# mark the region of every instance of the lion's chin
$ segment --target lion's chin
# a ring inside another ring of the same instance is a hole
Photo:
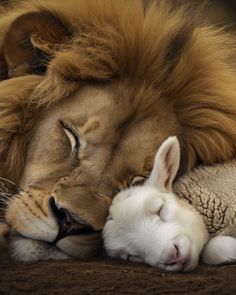
[[[31,262],[40,260],[61,259],[69,259],[73,258],[80,259],[84,259],[96,256],[98,252],[99,245],[101,244],[101,238],[98,233],[94,233],[94,234],[83,236],[74,235],[68,236],[60,240],[56,244],[52,244],[44,241],[36,240],[24,237],[19,235],[12,237],[10,243],[11,255],[14,260],[19,261]]]
[[[88,258],[96,256],[98,253],[99,247],[101,244],[101,235],[98,233],[91,233],[93,234],[85,235],[74,235],[68,236],[60,240],[56,243],[56,245],[59,249],[65,253],[66,253],[72,257],[80,259]]]

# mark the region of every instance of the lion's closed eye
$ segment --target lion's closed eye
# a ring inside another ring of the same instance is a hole
[[[142,185],[144,182],[146,178],[146,177],[142,175],[137,175],[139,176],[135,176],[132,178],[131,185],[131,186],[136,185]]]
[[[70,143],[71,147],[71,158],[72,166],[78,166],[79,164],[78,153],[80,149],[81,145],[79,134],[73,126],[66,122],[61,120],[60,123]]]

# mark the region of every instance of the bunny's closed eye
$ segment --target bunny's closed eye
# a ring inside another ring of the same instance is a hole
[[[114,199],[112,206],[110,208],[110,216],[104,228],[103,234],[105,247],[109,255],[113,257],[135,261],[141,261],[160,268],[171,271],[188,271],[196,267],[202,249],[208,238],[208,236],[205,226],[201,217],[193,208],[173,194],[172,189],[172,185],[179,167],[180,153],[180,149],[178,141],[176,137],[169,137],[161,146],[156,154],[154,161],[153,168],[150,175],[146,180],[143,185],[136,185],[120,192]]]

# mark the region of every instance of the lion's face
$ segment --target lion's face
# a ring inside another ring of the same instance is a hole
[[[6,219],[16,233],[13,235],[21,235],[13,241],[17,258],[28,260],[25,248],[18,240],[24,237],[29,239],[43,241],[51,244],[47,249],[56,246],[69,256],[78,257],[85,257],[96,254],[100,241],[100,232],[104,225],[112,198],[119,190],[144,180],[148,175],[152,166],[152,159],[159,144],[170,134],[176,134],[176,123],[173,116],[168,116],[169,125],[165,127],[167,109],[163,106],[159,116],[145,116],[142,109],[137,105],[131,104],[128,96],[132,94],[127,89],[127,85],[113,85],[104,87],[88,86],[80,90],[64,103],[50,110],[39,119],[28,149],[26,164],[21,178],[20,185],[23,190],[19,196],[15,196],[9,206],[6,213]],[[144,91],[142,95],[153,95],[150,91]],[[139,95],[138,89],[135,95]],[[34,259],[38,259],[36,254]]]

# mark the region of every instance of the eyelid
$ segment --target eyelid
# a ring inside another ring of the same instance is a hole
[[[158,209],[156,212],[156,214],[160,216],[160,214],[163,208],[163,203]]]
[[[152,203],[152,208],[150,208],[150,213],[154,215],[159,215],[157,216],[161,217],[160,214],[163,209],[165,205],[164,201],[160,199],[158,199],[158,196],[155,196],[156,199],[154,203]]]
[[[66,122],[61,120],[59,121],[65,131],[66,134],[68,138],[69,139],[72,146],[72,151],[76,151],[79,150],[80,146],[80,143],[79,136],[75,129],[70,125]],[[75,142],[75,145],[72,144],[72,140],[70,136],[71,135],[72,135]]]
[[[164,202],[158,209],[158,210],[153,213],[158,216],[160,219],[161,220],[164,222],[165,222],[165,218],[163,216],[162,212],[164,208]]]
[[[131,185],[142,185],[146,178],[145,176],[141,175],[137,175],[133,177],[131,181]]]

